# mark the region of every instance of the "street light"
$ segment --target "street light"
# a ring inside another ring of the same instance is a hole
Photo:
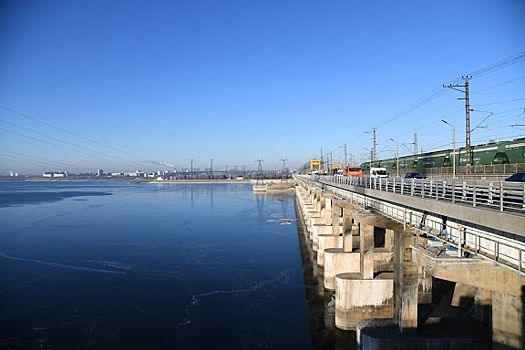
[[[397,177],[399,177],[399,146],[398,142],[397,142],[392,138],[389,139],[395,143],[396,143],[396,169]]]
[[[456,167],[456,160],[455,156],[456,152],[456,136],[455,127],[451,124],[446,121],[447,120],[443,120],[441,121],[453,128],[453,178],[455,178],[456,174],[455,165]]]

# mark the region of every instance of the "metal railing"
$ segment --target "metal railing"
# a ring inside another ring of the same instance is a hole
[[[448,179],[444,180],[432,179],[407,179],[395,177],[391,178],[352,177],[338,176],[318,176],[317,179],[325,181],[361,187],[416,197],[427,198],[476,207],[483,207],[525,215],[525,183],[490,180],[468,180]]]

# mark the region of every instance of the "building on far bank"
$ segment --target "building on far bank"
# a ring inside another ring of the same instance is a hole
[[[44,172],[43,175],[43,177],[50,178],[62,178],[67,176],[68,175],[64,172]]]

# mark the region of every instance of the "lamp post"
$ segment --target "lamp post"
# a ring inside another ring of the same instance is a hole
[[[397,142],[392,138],[390,138],[391,141],[395,143],[396,143],[396,171],[397,175],[395,176],[399,177],[399,146],[398,142]]]
[[[455,127],[451,124],[446,121],[447,120],[443,120],[441,121],[453,128],[453,178],[455,178],[456,174],[456,169],[455,171],[456,163],[456,134]]]

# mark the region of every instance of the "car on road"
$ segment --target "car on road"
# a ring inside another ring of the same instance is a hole
[[[518,173],[514,174],[511,176],[505,179],[505,181],[514,182],[525,182],[525,173],[521,172],[523,173]]]
[[[410,179],[414,178],[417,179],[426,179],[426,177],[423,173],[419,172],[407,172],[404,176],[405,179]]]

